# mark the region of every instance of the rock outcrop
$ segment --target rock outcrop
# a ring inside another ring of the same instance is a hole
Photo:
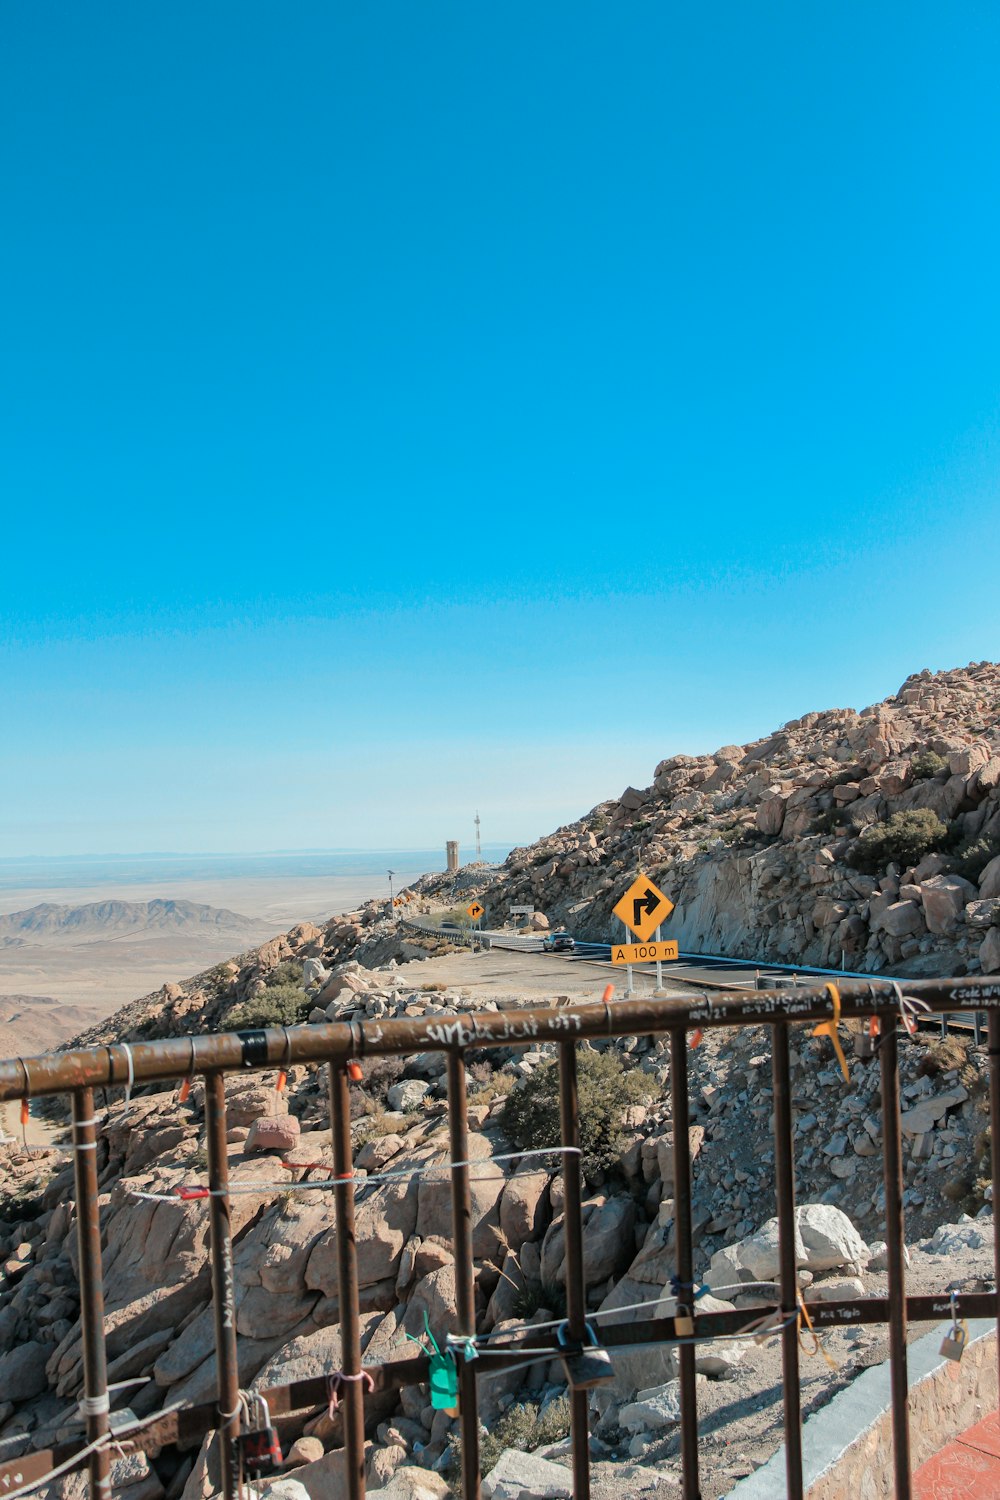
[[[510,905],[535,904],[579,937],[603,942],[619,936],[611,910],[640,867],[676,902],[667,933],[689,951],[911,976],[992,972],[1000,965],[1000,906],[986,905],[1000,897],[1000,666],[983,662],[960,670],[909,677],[897,694],[869,708],[807,713],[764,739],[745,746],[727,745],[709,755],[674,755],[656,765],[651,786],[627,791],[531,847],[513,850],[498,877],[481,890],[487,923],[504,921]],[[883,828],[894,815],[923,812],[939,820],[940,835],[923,856],[907,860],[887,857],[875,868],[857,856],[859,835]]]

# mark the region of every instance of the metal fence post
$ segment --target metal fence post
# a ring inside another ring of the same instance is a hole
[[[223,1072],[213,1071],[205,1075],[206,1138],[208,1161],[213,1307],[217,1369],[218,1443],[221,1454],[221,1476],[225,1500],[238,1500],[241,1490],[241,1468],[238,1447],[240,1426],[238,1361],[235,1318],[235,1300],[228,1175],[225,1082]]]
[[[689,1140],[689,1107],[686,1032],[679,1027],[670,1030],[670,1080],[673,1126],[675,1260],[677,1279],[682,1286],[690,1286],[693,1280],[691,1192],[691,1170]],[[679,1345],[678,1355],[680,1387],[682,1480],[684,1500],[700,1500],[698,1449],[698,1423],[695,1354],[695,1345],[688,1343]],[[689,1304],[693,1313],[693,1300]]]
[[[102,1439],[109,1431],[109,1404],[104,1323],[101,1240],[96,1159],[97,1145],[93,1089],[83,1088],[72,1093],[72,1132],[77,1221],[84,1377],[84,1399],[80,1406],[85,1414],[87,1443]],[[92,1453],[88,1461],[91,1500],[107,1500],[111,1493],[109,1452],[105,1445]]]
[[[774,1111],[775,1183],[779,1225],[779,1272],[782,1319],[785,1324],[782,1333],[782,1356],[784,1399],[784,1427],[787,1494],[793,1500],[801,1500],[803,1493],[800,1376],[798,1358],[798,1288],[796,1254],[796,1233],[789,1038],[786,1023],[777,1023],[772,1026],[772,1071]]]
[[[565,1251],[565,1278],[569,1337],[574,1343],[583,1346],[586,1340],[586,1309],[582,1227],[582,1172],[579,1144],[577,1054],[575,1042],[564,1042],[559,1044],[559,1071],[561,1142],[568,1149],[563,1156]],[[590,1500],[589,1437],[589,1399],[587,1389],[570,1388],[573,1471],[573,1489],[575,1500]]]
[[[882,1019],[879,1048],[883,1135],[883,1155],[888,1279],[890,1354],[890,1380],[892,1407],[893,1452],[896,1500],[909,1500],[911,1492],[908,1416],[907,1325],[901,1143],[899,1108],[898,1045],[897,1020],[895,1016]]]
[[[475,1333],[475,1276],[472,1242],[472,1209],[468,1155],[468,1126],[465,1064],[460,1051],[450,1050],[447,1055],[447,1072],[451,1166],[451,1190],[455,1262],[458,1333],[472,1337]],[[481,1500],[476,1364],[473,1360],[462,1359],[459,1363],[459,1380],[463,1500]]]
[[[344,1395],[344,1440],[346,1455],[346,1472],[349,1500],[360,1500],[365,1494],[364,1412],[362,1383],[360,1379],[361,1359],[354,1193],[350,1122],[350,1105],[347,1075],[343,1065],[332,1062],[329,1066],[330,1101],[335,1181],[336,1235],[339,1322],[341,1333],[341,1358],[343,1374],[347,1377]]]
[[[994,1231],[994,1284],[998,1291],[997,1314],[997,1340],[998,1380],[1000,1380],[1000,1205],[997,1198],[1000,1193],[1000,1013],[994,1008],[988,1012],[988,1036],[991,1158],[992,1200]]]

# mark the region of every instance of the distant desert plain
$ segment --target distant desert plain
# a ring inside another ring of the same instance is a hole
[[[0,1056],[32,1055],[59,1045],[128,1002],[248,950],[302,921],[322,922],[373,897],[388,894],[388,868],[396,891],[444,861],[432,850],[308,859],[273,857],[239,860],[165,860],[158,879],[155,859],[138,867],[122,860],[90,869],[73,863],[39,862],[26,871],[0,861]]]

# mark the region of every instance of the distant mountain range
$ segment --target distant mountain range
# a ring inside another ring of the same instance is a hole
[[[73,906],[45,902],[27,909],[0,916],[0,944],[67,937],[81,939],[140,934],[146,932],[171,932],[213,929],[236,933],[255,932],[260,924],[235,912],[185,900],[157,898],[147,902],[112,900]]]

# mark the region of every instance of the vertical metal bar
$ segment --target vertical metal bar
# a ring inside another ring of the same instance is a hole
[[[992,1008],[988,1014],[988,1030],[991,1166],[993,1196],[992,1200],[994,1229],[994,1283],[998,1290],[997,1325],[998,1384],[1000,1382],[1000,1205],[997,1200],[1000,1195],[1000,1013]]]
[[[674,1215],[676,1273],[679,1283],[691,1286],[693,1279],[691,1192],[691,1173],[689,1143],[689,1112],[686,1033],[683,1028],[672,1028],[670,1032],[670,1079],[673,1127]],[[682,1480],[684,1500],[699,1500],[698,1421],[695,1358],[695,1345],[682,1343],[678,1349],[680,1387]]]
[[[565,1248],[565,1272],[569,1337],[574,1343],[584,1345],[586,1337],[586,1299],[583,1254],[582,1218],[582,1175],[580,1154],[576,1044],[567,1040],[559,1045],[559,1074],[561,1142],[568,1149],[563,1157]],[[573,1493],[576,1500],[589,1500],[590,1484],[588,1390],[570,1388],[573,1473]]]
[[[468,1161],[468,1130],[465,1060],[459,1051],[449,1051],[447,1061],[452,1211],[456,1278],[456,1304],[459,1334],[471,1336],[475,1334],[475,1290],[472,1242],[472,1210]],[[476,1361],[462,1359],[459,1363],[459,1380],[463,1500],[481,1500]]]
[[[86,1436],[89,1444],[103,1437],[109,1432],[109,1407],[104,1320],[101,1243],[96,1156],[97,1148],[93,1088],[85,1087],[72,1093],[72,1124],[81,1306]],[[88,1463],[91,1500],[110,1500],[110,1452],[104,1447],[91,1454]]]
[[[342,1371],[348,1378],[345,1384],[343,1433],[346,1456],[348,1500],[361,1500],[365,1493],[364,1413],[362,1382],[357,1378],[361,1370],[360,1328],[352,1151],[351,1146],[349,1089],[345,1066],[331,1063],[329,1067],[330,1104],[335,1178],[336,1236],[339,1323],[341,1334]]]
[[[224,1075],[216,1070],[205,1074],[206,1139],[208,1160],[213,1306],[217,1372],[218,1447],[221,1452],[221,1479],[225,1500],[238,1500],[241,1490],[241,1469],[238,1445],[239,1429],[239,1379],[236,1335],[232,1243],[228,1189],[227,1135]]]
[[[801,1500],[803,1493],[798,1322],[798,1290],[796,1256],[796,1235],[789,1040],[787,1024],[772,1024],[772,1078],[773,1086],[776,1195],[779,1225],[779,1273],[783,1327],[782,1348],[786,1489],[790,1500]]]
[[[893,1451],[896,1500],[909,1500],[911,1492],[908,1416],[907,1331],[901,1139],[899,1111],[898,1044],[897,1022],[895,1016],[882,1018],[879,1050],[882,1105],[883,1152],[888,1282],[890,1353],[890,1385],[892,1405]]]

